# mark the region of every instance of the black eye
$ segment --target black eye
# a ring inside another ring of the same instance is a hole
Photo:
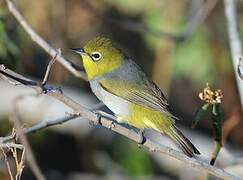
[[[94,61],[99,61],[102,57],[101,53],[97,52],[93,52],[91,56]]]

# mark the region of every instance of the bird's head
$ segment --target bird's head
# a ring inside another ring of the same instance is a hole
[[[124,55],[119,49],[115,47],[111,41],[107,38],[103,37],[96,37],[90,41],[82,48],[76,48],[72,49],[72,50],[81,55],[83,60],[83,64],[88,76],[89,81],[90,80],[97,76],[107,73],[108,73],[119,67],[123,64],[125,60],[125,56]]]

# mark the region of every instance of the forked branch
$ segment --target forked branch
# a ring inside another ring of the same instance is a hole
[[[132,130],[123,126],[115,121],[109,118],[103,117],[99,117],[97,114],[90,111],[84,107],[80,105],[68,97],[59,89],[54,88],[32,80],[26,78],[10,70],[2,65],[0,65],[0,73],[7,77],[12,79],[24,85],[34,89],[39,93],[46,94],[54,98],[59,100],[74,110],[74,116],[69,119],[75,118],[77,114],[77,116],[81,116],[86,118],[92,121],[96,124],[99,124],[120,134],[125,136],[130,139],[140,144],[141,139],[140,134],[138,134]],[[145,139],[145,142],[142,144],[146,147],[151,151],[156,152],[167,154],[169,156],[179,160],[192,167],[200,169],[204,171],[207,171],[214,175],[224,179],[229,179],[240,180],[241,178],[235,176],[219,168],[212,166],[206,162],[205,162],[197,157],[190,158],[185,155],[184,154],[166,146],[157,143],[149,139]],[[27,134],[36,131],[42,127],[41,125],[37,125],[34,131],[27,130],[25,131]],[[12,137],[7,137],[0,140],[0,144],[10,140]],[[53,122],[48,125],[53,125],[58,124],[63,122],[57,121],[57,123]],[[64,118],[65,122],[69,120],[68,118]]]

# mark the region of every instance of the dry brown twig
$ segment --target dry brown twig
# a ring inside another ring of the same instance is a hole
[[[13,156],[14,156],[17,169],[17,174],[16,172],[15,178],[16,180],[20,180],[21,178],[22,173],[24,168],[24,164],[25,152],[25,147],[22,152],[20,162],[18,159],[18,155],[15,147],[14,151],[13,152],[12,150]]]
[[[12,143],[0,144],[0,148],[4,148],[2,149],[7,148],[9,149],[10,148],[16,148],[22,150],[24,149],[24,146],[22,144],[18,144],[14,143],[10,142]],[[1,138],[0,140],[1,142]]]
[[[0,68],[0,73],[21,83],[24,85],[34,89],[39,93],[41,92],[53,97],[59,100],[74,110],[74,117],[70,118],[71,119],[81,116],[86,118],[92,121],[97,124],[99,124],[116,132],[127,137],[128,138],[138,143],[141,143],[141,139],[140,135],[135,132],[134,131],[119,124],[109,118],[101,117],[95,113],[94,113],[83,107],[71,99],[64,95],[60,89],[53,88],[49,86],[45,85],[44,86],[39,82],[33,81],[27,78],[21,79],[21,76],[6,68],[2,65]],[[191,166],[191,167],[195,167],[209,172],[214,175],[225,179],[233,179],[240,180],[240,178],[228,173],[221,169],[212,166],[196,157],[194,158],[189,158],[184,154],[166,146],[157,143],[149,139],[145,139],[145,141],[143,145],[153,152],[157,152],[166,154],[171,157],[175,158]],[[11,137],[1,138],[0,144],[5,142],[11,139]],[[58,123],[63,123],[59,121]],[[35,131],[37,130],[39,129],[35,129]]]
[[[14,105],[13,112],[10,118],[14,124],[15,130],[16,128],[16,133],[24,147],[25,147],[22,153],[22,159],[25,157],[23,153],[26,151],[26,155],[27,161],[31,170],[32,170],[34,174],[38,180],[44,180],[46,179],[42,173],[36,161],[32,151],[29,143],[24,133],[24,129],[18,117],[18,112],[17,103],[24,98],[28,96],[36,96],[37,94],[38,93],[31,94],[25,95],[21,95],[14,99]],[[14,155],[16,160],[17,170],[16,179],[19,179],[22,173],[23,167],[23,162],[18,163],[17,152],[16,154],[14,150],[13,155]]]
[[[16,147],[11,148],[12,153],[16,163],[17,172],[15,178],[15,180],[20,179],[24,166],[24,159],[25,151],[26,149],[26,154],[29,165],[35,175],[37,179],[44,180],[45,178],[37,164],[34,156],[31,149],[28,141],[24,133],[24,130],[18,117],[17,103],[22,99],[28,96],[35,96],[41,93],[42,92],[38,92],[38,94],[36,93],[28,95],[21,95],[14,99],[14,108],[13,113],[10,119],[11,119],[14,124],[15,129],[14,132],[13,137],[14,137],[16,133],[20,139],[20,140],[24,146],[25,147],[22,152],[22,157],[20,162],[20,164],[18,160]],[[61,51],[62,50],[58,49],[56,54],[49,63],[43,80],[41,84],[42,86],[46,84],[48,78],[50,73],[51,67],[59,56],[61,55]],[[17,82],[14,82],[5,76],[4,77],[1,73],[1,77],[7,82],[14,85],[19,84],[21,83]],[[4,145],[3,143],[2,146]]]
[[[18,155],[17,150],[16,148],[12,148],[10,149],[12,153],[15,160],[16,167],[17,171],[15,176],[15,180],[19,180],[21,177],[24,167],[24,157],[25,147],[22,151],[22,153],[20,161],[18,159]]]
[[[21,177],[24,167],[24,162],[25,152],[25,148],[22,152],[20,163],[19,167],[20,165],[20,169],[19,169],[17,174],[20,178]]]
[[[7,156],[2,147],[0,147],[4,156],[4,158],[8,171],[9,175],[11,180],[14,180],[13,177],[9,163]]]
[[[20,163],[19,163],[17,155],[16,147],[12,148],[11,149],[13,156],[15,159],[17,171],[15,178],[15,180],[20,179],[24,166],[24,158],[25,153],[25,149],[27,153],[26,153],[28,164],[29,162],[29,167],[31,168],[37,179],[42,180],[46,179],[45,178],[37,164],[34,156],[28,141],[25,135],[24,130],[20,121],[18,117],[17,103],[22,99],[28,96],[35,96],[40,94],[41,92],[36,93],[27,95],[21,95],[14,99],[14,108],[13,113],[10,119],[11,119],[14,124],[14,134],[11,136],[15,136],[16,133],[20,139],[20,140],[24,146],[25,147],[22,152],[22,157]],[[52,66],[56,60],[61,54],[61,50],[59,49],[58,48],[56,55],[52,58],[47,67],[47,69],[43,80],[41,84],[42,86],[45,85],[48,79],[50,72]],[[8,82],[13,85],[20,84],[19,82],[14,82],[1,74],[4,80]]]
[[[44,93],[55,98],[59,100],[74,110],[74,117],[68,117],[62,119],[65,121],[58,121],[56,124],[64,122],[74,118],[80,115],[91,120],[92,121],[121,134],[138,143],[141,141],[140,135],[133,131],[109,119],[104,117],[100,117],[96,114],[79,105],[71,99],[64,95],[60,89],[53,88],[39,82],[33,81],[22,76],[6,68],[2,65],[0,67],[0,71],[3,75],[13,79],[18,82],[24,85],[34,89],[39,93]],[[189,158],[182,153],[160,144],[158,144],[149,139],[146,139],[143,145],[149,149],[150,151],[163,153],[169,156],[177,159],[191,166],[191,167],[195,167],[211,173],[215,175],[224,179],[233,179],[240,180],[240,178],[228,173],[221,169],[212,166],[196,157],[197,158]],[[14,16],[24,29],[30,36],[32,40],[38,44],[49,54],[54,58],[57,54],[55,50],[34,31],[19,12],[14,5],[11,0],[6,0],[9,10]],[[61,64],[76,76],[87,80],[86,75],[76,66],[61,56],[56,59],[61,63]],[[14,138],[10,136],[0,139],[0,144],[1,144]],[[49,120],[50,125],[55,125],[55,122],[50,122]],[[35,127],[35,131],[37,131],[39,127]],[[30,132],[34,132],[32,131],[25,131],[25,133]]]
[[[19,23],[28,34],[34,42],[35,42],[42,48],[50,55],[53,57],[55,57],[57,53],[55,49],[48,44],[45,40],[36,33],[26,21],[19,11],[17,10],[15,6],[11,0],[6,0],[6,2],[8,6],[9,11],[11,12]],[[83,70],[67,59],[66,60],[63,56],[59,56],[56,60],[60,63],[69,71],[74,75],[77,77],[87,80],[87,78],[86,74]]]
[[[8,171],[9,175],[11,180],[14,179],[13,177],[13,173],[12,173],[10,165],[8,159],[7,155],[4,150],[4,148],[8,148],[6,149],[11,152],[15,161],[17,171],[16,176],[15,174],[15,180],[19,180],[21,177],[24,167],[24,159],[25,147],[20,144],[11,143],[7,143],[5,144],[1,144],[0,148],[1,148],[5,161]],[[18,160],[18,156],[17,149],[22,150],[22,153],[20,161]]]
[[[61,49],[59,49],[61,48],[57,49],[57,53],[56,54],[51,60],[48,64],[46,72],[44,78],[42,82],[42,85],[45,85],[48,79],[50,72],[52,66],[59,57],[60,59],[61,53]]]
[[[16,152],[16,148],[14,148],[13,155],[15,159],[17,168],[16,179],[20,179],[24,165],[23,163],[24,161],[24,155],[25,149],[27,153],[26,154],[29,165],[35,175],[37,179],[42,180],[46,179],[42,173],[36,161],[28,141],[26,137],[20,121],[18,117],[17,103],[22,99],[28,96],[35,96],[39,94],[41,92],[38,92],[38,94],[34,93],[35,94],[25,95],[21,95],[14,99],[14,109],[11,118],[14,123],[15,128],[20,140],[24,146],[25,147],[22,153],[22,157],[20,163],[18,163],[17,153]],[[52,66],[58,57],[59,58],[61,55],[61,51],[62,50],[58,49],[56,55],[52,58],[47,67],[47,69],[43,80],[41,84],[43,86],[45,85],[48,79],[50,72]],[[7,78],[5,77],[4,79],[12,84],[16,84],[17,83],[13,82]]]

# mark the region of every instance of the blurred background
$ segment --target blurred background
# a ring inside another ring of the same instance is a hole
[[[197,97],[208,82],[212,89],[221,89],[224,96],[222,106],[224,114],[223,133],[223,140],[225,144],[217,160],[216,165],[234,173],[237,168],[243,170],[243,130],[242,112],[231,59],[223,1],[213,0],[149,0],[43,0],[39,1],[29,0],[15,1],[17,7],[35,31],[55,48],[61,48],[64,56],[82,67],[81,58],[67,49],[73,47],[80,47],[96,36],[105,36],[113,40],[117,46],[138,63],[152,78],[166,95],[177,114],[183,120],[177,121],[178,125],[199,149],[204,159],[210,161],[214,143],[210,113],[204,115],[195,129],[190,129],[191,123],[197,111],[204,103]],[[86,119],[77,119],[64,124],[49,128],[28,136],[32,148],[38,164],[45,175],[50,179],[66,179],[70,180],[87,179],[179,179],[202,179],[205,174],[162,154],[151,153],[146,148],[138,148],[137,144],[109,130],[99,126],[94,126]],[[4,0],[0,0],[0,63],[17,72],[40,82],[45,73],[46,67],[51,57],[34,42],[30,38],[10,13]],[[61,103],[44,95],[38,97],[28,97],[18,103],[21,120],[28,127],[44,120],[62,117],[68,112],[73,112]],[[86,81],[76,78],[56,61],[51,71],[50,79],[48,83],[55,87],[62,87],[65,94],[86,107],[91,108],[99,102],[91,92],[89,85]],[[0,80],[0,136],[5,136],[11,134],[12,124],[9,120],[9,115],[13,110],[13,99],[19,95],[34,92],[28,88],[20,86],[15,87]],[[163,144],[174,147],[172,143],[165,137],[148,130],[145,134]],[[237,4],[239,28],[240,35],[243,35],[243,1],[237,0]],[[0,179],[9,179],[9,176],[3,156],[0,152]],[[22,179],[36,179],[26,163]],[[14,160],[9,154],[9,161],[14,172]]]

